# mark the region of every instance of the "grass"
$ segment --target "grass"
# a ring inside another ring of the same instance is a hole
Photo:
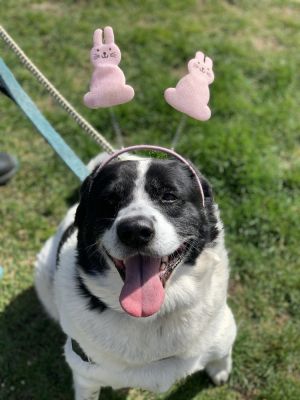
[[[92,31],[98,26],[113,25],[123,56],[122,65],[129,83],[135,87],[136,95],[134,102],[115,108],[115,112],[123,128],[126,144],[153,143],[169,146],[181,116],[164,102],[162,94],[166,87],[173,86],[182,75],[187,61],[199,48],[213,58],[216,79],[211,88],[212,119],[205,124],[189,119],[177,150],[197,164],[213,184],[226,229],[231,262],[231,278],[229,301],[238,322],[238,336],[234,351],[234,367],[230,382],[219,388],[214,388],[204,373],[199,373],[176,385],[167,394],[158,396],[135,389],[114,392],[108,388],[103,391],[102,400],[235,400],[246,399],[295,400],[300,398],[300,247],[299,218],[300,148],[299,144],[300,64],[300,2],[295,0],[185,1],[166,0],[128,1],[43,1],[11,0],[0,3],[1,22],[45,74],[91,123],[113,141],[114,137],[108,112],[88,110],[81,103],[90,78],[89,52]],[[0,261],[5,271],[0,287],[0,400],[27,400],[72,399],[70,373],[62,358],[63,334],[44,314],[32,289],[33,262],[36,254],[44,242],[53,232],[67,208],[78,182],[11,101],[0,95],[0,149],[15,154],[20,162],[20,170],[10,184],[0,188]],[[0,43],[1,54],[18,79],[59,132],[85,162],[100,150],[49,97],[6,47]]]

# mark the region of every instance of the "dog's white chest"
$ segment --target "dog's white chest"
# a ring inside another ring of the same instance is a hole
[[[196,342],[199,344],[199,331],[200,326],[192,319],[183,321],[186,329],[182,330],[182,316],[170,319],[166,318],[156,319],[153,321],[137,321],[133,318],[114,312],[108,310],[98,315],[94,312],[87,312],[77,317],[72,316],[67,312],[63,312],[61,322],[65,332],[79,342],[86,353],[96,362],[103,363],[104,358],[123,364],[140,365],[174,356],[185,357],[191,355],[191,349],[197,349]]]

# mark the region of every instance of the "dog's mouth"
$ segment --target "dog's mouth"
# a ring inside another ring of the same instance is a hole
[[[140,254],[136,254],[123,260],[116,259],[106,252],[115,265],[124,283],[123,287],[120,294],[120,303],[125,312],[135,317],[147,317],[158,312],[163,303],[165,294],[164,288],[172,273],[184,258],[190,247],[188,243],[183,243],[177,250],[168,256],[159,257]]]

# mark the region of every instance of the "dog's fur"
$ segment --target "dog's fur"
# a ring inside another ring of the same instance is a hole
[[[180,162],[171,160],[156,160],[133,159],[126,161],[114,161],[99,171],[95,170],[82,185],[80,204],[70,209],[55,235],[46,242],[38,257],[36,271],[36,287],[39,298],[50,315],[57,320],[68,337],[65,347],[65,357],[73,372],[76,400],[93,400],[98,398],[101,386],[124,387],[138,387],[157,392],[166,391],[177,380],[204,368],[216,384],[227,381],[231,368],[231,351],[236,333],[234,318],[226,302],[229,271],[227,254],[224,244],[224,234],[217,207],[214,203],[210,186],[200,174],[205,196],[205,208],[203,208],[195,179],[188,169]],[[124,312],[118,299],[124,283],[111,257],[122,260],[138,251],[150,255],[164,256],[172,253],[187,240],[189,244],[184,258],[172,273],[166,284],[164,301],[159,311],[146,318],[136,318]],[[150,243],[143,249],[136,249],[121,242],[116,228],[121,221],[141,216],[151,219],[155,231]],[[77,342],[90,361],[85,361],[73,350],[71,338]],[[103,155],[96,162],[103,160]]]

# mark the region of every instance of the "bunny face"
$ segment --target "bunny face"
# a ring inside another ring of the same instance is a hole
[[[103,44],[100,46],[94,46],[91,51],[91,61],[94,66],[97,66],[105,64],[112,64],[117,65],[120,63],[121,59],[121,54],[120,50],[117,45],[113,44]]]
[[[204,53],[200,52],[197,52],[195,58],[189,61],[188,65],[188,69],[190,73],[194,73],[199,74],[203,76],[207,79],[208,83],[209,84],[213,82],[214,78],[214,74],[212,70],[213,65],[212,61],[209,57],[205,57]]]
[[[98,29],[95,31],[93,40],[94,44],[90,54],[91,61],[94,66],[98,66],[110,64],[117,65],[121,62],[121,52],[117,45],[114,42],[114,36],[112,28],[106,27],[104,30],[104,44],[102,38],[102,30]]]

